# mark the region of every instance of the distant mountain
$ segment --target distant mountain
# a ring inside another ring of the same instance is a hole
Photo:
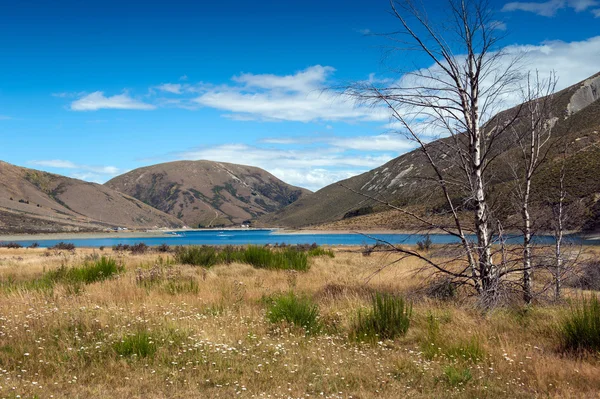
[[[96,231],[114,227],[141,228],[166,227],[180,227],[183,223],[176,218],[155,209],[131,197],[104,186],[41,171],[19,167],[0,161],[0,233],[28,233],[82,231]]]
[[[414,228],[414,221],[342,186],[398,205],[407,206],[430,217],[445,214],[444,201],[439,195],[440,190],[435,183],[429,183],[426,178],[434,175],[421,150],[414,150],[370,171],[328,186],[274,213],[259,218],[259,224],[266,226],[296,227],[317,226],[324,228],[354,229],[377,228]],[[553,117],[556,121],[552,136],[570,143],[570,151],[567,161],[567,188],[586,209],[584,220],[578,222],[577,228],[592,230],[600,228],[600,112],[600,73],[588,79],[555,94],[553,101]],[[512,178],[509,165],[517,149],[510,145],[510,140],[503,140],[498,146],[498,156],[494,173],[490,180],[499,193],[506,189]],[[542,196],[557,179],[559,152],[557,148],[551,155],[550,159],[540,170],[534,182],[536,193]],[[498,114],[495,118],[504,117],[516,111],[516,107]],[[443,163],[448,154],[440,151],[439,162]],[[442,148],[442,139],[432,144]]]
[[[105,184],[109,188],[128,194],[158,209],[182,220],[191,227],[199,227],[224,226],[240,224],[265,214],[276,211],[310,194],[308,190],[289,185],[260,168],[220,162],[206,161],[177,161],[140,168],[114,178]]]

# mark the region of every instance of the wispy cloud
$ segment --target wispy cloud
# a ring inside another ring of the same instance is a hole
[[[389,119],[389,113],[383,108],[375,108],[356,106],[352,101],[337,94],[327,90],[329,78],[335,70],[333,67],[316,65],[291,75],[282,76],[270,74],[258,74],[245,73],[231,78],[234,84],[204,89],[199,96],[193,100],[198,104],[228,112],[225,116],[239,120],[290,121],[308,122],[319,121],[343,121],[347,122],[368,121],[381,121]]]
[[[174,94],[181,94],[183,86],[181,84],[165,83],[154,87],[155,89],[166,92]]]
[[[593,13],[596,18],[600,18],[600,7],[599,9],[595,9],[591,11]]]
[[[384,135],[345,137],[330,135],[319,135],[295,137],[276,137],[261,139],[257,145],[241,144],[228,144],[196,148],[176,154],[177,159],[188,159],[197,160],[202,159],[245,164],[262,168],[288,183],[316,190],[334,182],[354,176],[376,167],[413,148],[414,144],[399,135]]]
[[[507,24],[501,21],[493,20],[495,21],[491,21],[488,26],[489,28],[501,31],[506,31],[507,29]]]
[[[551,17],[555,15],[560,10],[566,8],[571,8],[578,12],[584,11],[599,4],[598,0],[550,0],[546,2],[511,2],[504,5],[501,11],[520,11],[531,12],[542,16]]]
[[[74,111],[94,111],[102,109],[142,110],[152,110],[156,108],[155,106],[130,97],[127,93],[106,97],[102,91],[97,91],[86,95],[72,102],[69,108]]]
[[[27,162],[32,166],[55,169],[71,170],[70,176],[79,179],[97,182],[104,181],[108,178],[115,176],[122,172],[120,169],[114,166],[100,166],[80,164],[67,160],[55,159],[50,160],[34,160]]]
[[[11,120],[14,119],[10,116],[6,115],[0,115],[0,120]]]

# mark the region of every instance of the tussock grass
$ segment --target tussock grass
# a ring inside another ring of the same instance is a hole
[[[566,351],[585,352],[596,352],[600,351],[600,301],[596,295],[591,295],[587,297],[584,296],[573,304],[569,312],[564,317],[559,326],[559,333],[563,347]]]
[[[306,296],[299,296],[291,291],[287,293],[277,295],[267,300],[268,304],[267,317],[271,323],[278,323],[283,321],[304,329],[309,333],[313,334],[321,331],[322,325],[319,316],[319,306]]]
[[[92,261],[87,261],[81,266],[76,266],[70,267],[63,265],[59,268],[53,271],[48,272],[44,277],[55,282],[64,282],[90,284],[96,282],[105,280],[124,270],[123,266],[118,265],[116,260],[108,257],[102,256],[98,260]]]
[[[139,358],[153,357],[157,350],[157,345],[154,338],[146,331],[139,331],[135,333],[124,337],[119,341],[115,342],[113,345],[114,350],[118,356],[125,357],[130,357],[135,356]]]
[[[406,302],[402,297],[384,293],[377,293],[372,296],[371,308],[367,312],[359,311],[351,334],[352,337],[357,340],[376,341],[389,339],[393,339],[406,334],[410,325],[410,321],[412,314],[412,305]]]
[[[307,271],[309,268],[308,256],[319,256],[328,252],[322,250],[313,254],[291,247],[277,248],[273,248],[251,245],[246,247],[231,247],[219,248],[211,246],[199,246],[181,247],[176,250],[175,255],[176,261],[183,264],[206,267],[210,267],[220,264],[230,264],[235,262],[249,264],[256,268],[261,268],[275,270],[288,270]]]

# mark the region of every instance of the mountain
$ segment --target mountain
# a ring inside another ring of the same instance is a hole
[[[431,217],[446,213],[445,203],[435,182],[432,169],[421,151],[415,150],[390,161],[382,166],[362,174],[328,186],[280,210],[259,219],[259,224],[265,226],[300,227],[308,226],[339,229],[389,228],[415,228],[412,219],[351,190],[402,206]],[[552,101],[553,138],[570,144],[566,160],[567,180],[567,189],[585,209],[583,220],[578,221],[572,228],[593,230],[600,228],[600,180],[597,175],[600,170],[600,73],[582,82],[556,93]],[[510,167],[518,150],[505,136],[498,145],[493,176],[489,178],[496,192],[505,193],[513,178]],[[562,153],[557,147],[565,148],[563,143],[550,151],[548,160],[540,169],[534,181],[534,190],[541,198],[557,180]],[[445,138],[431,144],[433,149],[439,148],[437,161],[442,165],[448,156],[442,145]],[[492,120],[507,119],[517,111],[517,107],[498,113]]]
[[[83,231],[96,231],[116,227],[139,228],[168,227],[180,227],[183,223],[176,218],[159,211],[131,197],[104,186],[41,171],[20,167],[0,161],[0,233],[25,233]]]
[[[226,226],[244,223],[259,216],[276,211],[310,194],[308,190],[289,185],[267,172],[259,168],[221,162],[203,161],[178,161],[143,167],[114,178],[105,184],[109,188],[125,193],[182,220],[188,225],[194,227]]]

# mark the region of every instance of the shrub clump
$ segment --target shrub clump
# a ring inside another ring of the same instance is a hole
[[[0,247],[4,248],[13,249],[18,249],[22,248],[22,245],[16,242],[10,242],[6,243],[2,243],[1,242]]]
[[[116,260],[103,256],[98,259],[93,261],[87,260],[82,266],[76,267],[68,267],[64,265],[55,270],[47,272],[45,277],[56,282],[79,283],[89,284],[107,279],[124,270],[123,266],[117,264]]]
[[[249,264],[257,268],[284,270],[288,270],[307,271],[309,269],[308,256],[319,256],[317,255],[312,255],[307,251],[303,251],[293,247],[286,247],[274,248],[252,245],[245,247],[238,247],[228,246],[220,249],[210,246],[199,246],[179,247],[175,252],[175,259],[179,263],[205,267],[211,267],[217,264],[228,264],[236,262]]]
[[[559,333],[562,344],[564,350],[574,352],[581,352],[590,351],[595,352],[600,351],[600,302],[597,296],[593,295],[589,297],[584,297],[572,306],[570,311],[559,324]]]
[[[600,260],[594,260],[596,259],[582,263],[576,275],[570,277],[564,281],[564,285],[569,287],[582,289],[585,290],[589,290],[600,291]]]
[[[272,323],[286,322],[302,328],[308,333],[312,334],[317,333],[323,328],[319,316],[319,307],[313,300],[305,296],[299,296],[292,292],[281,294],[272,298],[269,304],[267,314],[267,319]]]
[[[371,307],[368,311],[359,311],[350,335],[353,339],[361,341],[377,341],[387,339],[393,339],[399,336],[405,335],[409,327],[412,314],[412,304],[407,303],[402,297],[383,293],[376,293],[372,296]]]
[[[71,243],[60,242],[49,248],[51,249],[56,250],[63,250],[74,251],[75,249],[75,245],[72,243]]]

